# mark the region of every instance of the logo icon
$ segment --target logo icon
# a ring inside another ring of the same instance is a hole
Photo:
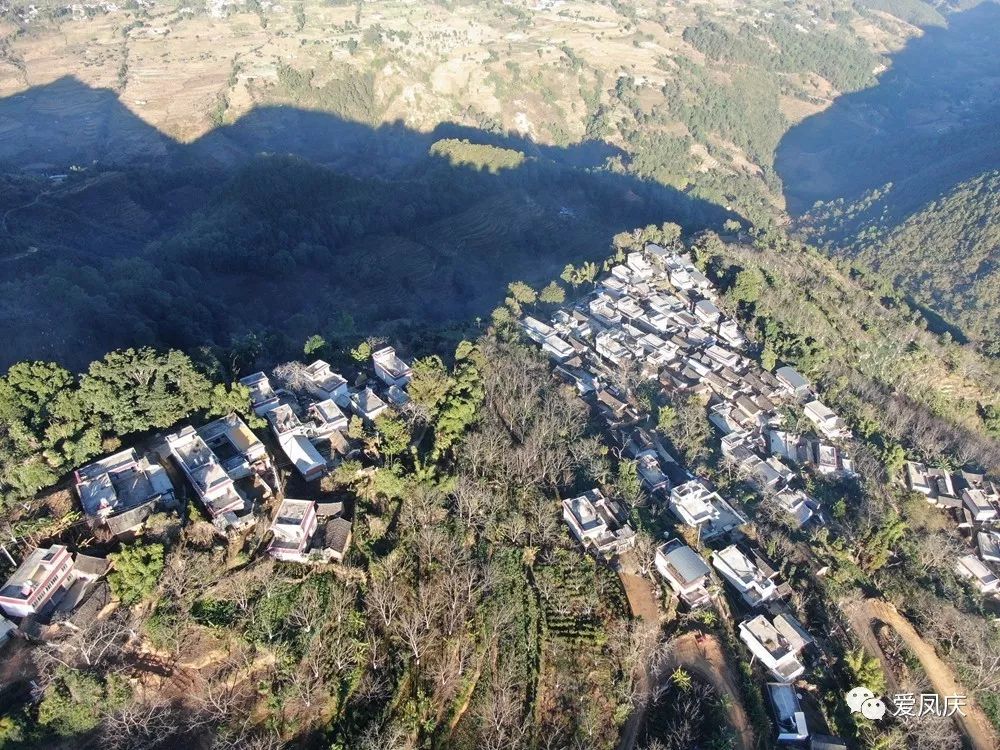
[[[846,695],[846,701],[852,713],[861,713],[865,718],[875,721],[883,718],[887,712],[887,707],[881,698],[877,696],[867,688],[860,686],[852,689]]]

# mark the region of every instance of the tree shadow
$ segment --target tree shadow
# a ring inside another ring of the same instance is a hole
[[[782,180],[788,208],[793,215],[802,215],[816,202],[844,198],[850,201],[891,181],[895,186],[893,205],[896,212],[909,212],[960,182],[1000,165],[1000,5],[986,1],[967,11],[951,14],[947,28],[929,27],[892,57],[891,67],[880,76],[876,86],[838,98],[828,109],[808,118],[787,132],[776,151],[775,166]]]
[[[67,78],[0,100],[0,162],[8,165],[0,198],[0,325],[4,340],[0,368],[25,358],[46,358],[80,369],[109,349],[147,344],[192,349],[205,345],[224,346],[253,333],[273,358],[299,353],[303,338],[313,333],[345,338],[379,334],[404,340],[437,327],[467,323],[501,303],[508,283],[518,278],[539,286],[556,277],[566,264],[606,257],[612,234],[641,225],[674,220],[688,230],[720,226],[732,212],[665,186],[600,168],[619,151],[606,143],[590,142],[563,147],[538,145],[520,136],[490,133],[446,122],[430,132],[416,132],[397,122],[373,127],[333,115],[290,107],[261,107],[187,145],[172,140],[130,113],[110,90],[91,89],[73,78]],[[523,152],[526,158],[515,167],[491,172],[429,154],[430,146],[446,136]]]

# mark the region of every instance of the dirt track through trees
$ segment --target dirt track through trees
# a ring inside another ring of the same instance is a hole
[[[843,609],[864,646],[873,655],[879,658],[889,679],[892,675],[871,626],[872,621],[877,619],[891,626],[917,658],[934,691],[943,696],[956,695],[966,695],[969,701],[963,709],[967,716],[955,715],[957,724],[974,750],[996,750],[1000,745],[1000,740],[981,709],[958,682],[951,667],[938,656],[933,646],[925,641],[913,627],[911,623],[889,603],[879,599],[868,599],[863,601],[846,604]]]

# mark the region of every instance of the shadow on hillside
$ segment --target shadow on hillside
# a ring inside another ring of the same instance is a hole
[[[899,191],[895,204],[898,211],[909,211],[960,182],[1000,165],[1000,4],[984,2],[970,10],[948,16],[948,28],[930,27],[891,58],[891,67],[880,76],[877,86],[838,98],[829,109],[808,118],[788,131],[776,151],[776,168],[784,184],[786,203],[794,216],[806,212],[817,200],[855,199],[868,190],[893,182]]]
[[[612,234],[644,224],[676,221],[689,230],[719,226],[731,213],[671,188],[598,169],[617,150],[600,142],[555,148],[448,123],[422,134],[397,123],[374,128],[332,115],[286,107],[263,107],[189,144],[177,143],[137,118],[108,90],[93,90],[72,78],[0,100],[0,161],[8,166],[0,201],[0,330],[4,337],[0,367],[25,358],[48,358],[79,369],[111,348],[148,344],[192,349],[204,345],[224,346],[251,333],[263,341],[269,358],[298,354],[305,337],[314,333],[345,341],[379,333],[419,349],[421,332],[482,317],[503,300],[507,284],[518,278],[540,286],[558,275],[566,264],[605,258]],[[429,146],[444,136],[519,150],[529,157],[519,167],[492,174],[429,155]]]

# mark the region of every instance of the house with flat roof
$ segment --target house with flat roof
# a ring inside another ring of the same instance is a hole
[[[768,695],[777,732],[776,741],[780,743],[796,743],[805,741],[810,737],[805,715],[801,708],[799,700],[793,684],[769,682],[767,686]]]
[[[671,488],[669,504],[670,510],[682,522],[698,529],[702,539],[708,540],[729,532],[747,523],[747,519],[717,493],[710,491],[700,480],[696,479]]]
[[[226,472],[235,480],[251,475],[253,466],[259,462],[265,463],[269,460],[263,443],[237,414],[232,413],[226,416],[209,423],[198,429],[198,434],[211,450],[215,453]]]
[[[7,616],[17,618],[25,617],[39,613],[49,604],[65,593],[71,582],[71,576],[73,569],[73,556],[64,545],[52,545],[47,548],[35,548],[7,580],[0,591],[0,607]]]
[[[618,501],[605,497],[599,488],[595,488],[577,497],[563,500],[563,517],[573,535],[587,548],[603,555],[614,555],[634,545],[635,539],[635,531],[629,523],[627,511]]]
[[[350,398],[350,405],[353,412],[360,417],[370,422],[372,422],[386,410],[388,406],[370,387],[366,387],[364,390],[353,393]]]
[[[626,263],[635,278],[643,280],[649,280],[654,274],[654,270],[643,252],[631,252],[626,257]]]
[[[92,526],[107,524],[116,535],[138,527],[156,510],[175,505],[174,487],[163,467],[145,457],[140,458],[132,447],[78,469],[74,474],[75,486],[84,512]]]
[[[325,399],[312,404],[308,407],[307,414],[312,423],[311,429],[314,435],[321,438],[328,436],[331,432],[346,430],[349,424],[348,419],[339,406],[331,399]]]
[[[805,404],[804,411],[805,415],[816,427],[822,434],[831,439],[845,438],[850,436],[850,431],[841,418],[819,400],[815,399]]]
[[[780,682],[791,683],[805,671],[804,665],[799,661],[798,657],[802,650],[813,641],[812,637],[808,634],[797,620],[789,614],[777,614],[770,620],[763,614],[740,623],[739,628],[740,637],[752,653]]]
[[[544,339],[542,343],[542,349],[547,353],[550,358],[556,362],[562,362],[567,360],[574,356],[575,352],[574,348],[564,339],[557,334],[552,334]]]
[[[190,482],[203,506],[213,520],[225,525],[231,525],[236,522],[235,513],[246,509],[243,497],[238,493],[233,479],[226,470],[216,455],[192,426],[186,426],[178,432],[166,436],[166,441],[172,457]]]
[[[603,358],[617,367],[622,367],[632,359],[632,352],[625,345],[621,339],[622,335],[616,331],[602,331],[595,336],[595,351]]]
[[[913,491],[924,495],[928,501],[939,507],[946,508],[959,508],[962,504],[962,500],[955,489],[950,472],[943,468],[930,467],[923,463],[907,461],[905,465],[905,474],[907,486]]]
[[[803,398],[808,395],[810,386],[809,381],[800,374],[793,368],[789,366],[785,366],[778,368],[775,372],[775,376],[785,393],[794,398]]]
[[[789,518],[789,522],[792,527],[798,528],[809,522],[814,516],[814,502],[802,490],[794,490],[786,486],[773,495],[773,500],[776,504]]]
[[[654,562],[656,569],[683,602],[693,609],[707,604],[712,598],[708,590],[711,576],[711,570],[702,557],[691,548],[677,539],[672,539],[657,547]]]
[[[405,388],[412,378],[412,370],[409,364],[398,357],[394,348],[390,346],[386,346],[372,353],[373,364],[377,375],[387,386],[395,386],[401,388]]]
[[[740,349],[746,344],[746,340],[741,331],[738,324],[733,320],[727,319],[719,322],[715,329],[715,331],[719,337],[721,339],[730,346],[736,349]]]
[[[342,406],[346,405],[350,397],[347,380],[339,374],[333,371],[328,363],[322,360],[317,360],[304,368],[303,373],[306,389],[310,394],[319,399],[331,399]]]
[[[996,520],[998,516],[998,510],[996,502],[981,489],[973,487],[962,489],[961,494],[962,504],[970,514],[973,520],[980,523]]]
[[[350,545],[352,530],[352,523],[343,516],[343,502],[318,502],[295,499],[285,499],[279,507],[271,526],[273,537],[269,550],[270,554],[279,560],[306,563],[317,563],[342,562]]]
[[[955,566],[955,571],[959,576],[968,579],[983,594],[995,594],[1000,588],[1000,579],[988,565],[973,554],[968,554],[959,558]]]
[[[268,549],[269,554],[282,561],[306,562],[310,543],[317,528],[316,504],[312,501],[287,498],[280,505],[270,527],[273,537]]]
[[[531,316],[526,316],[519,321],[521,327],[527,336],[532,339],[535,343],[542,344],[546,338],[556,333],[555,329],[547,324]]]
[[[274,391],[266,374],[262,372],[258,372],[239,379],[240,383],[249,389],[252,410],[259,416],[264,416],[272,408],[278,405],[279,399]]]
[[[755,559],[741,551],[735,544],[712,553],[712,563],[725,580],[730,583],[750,606],[756,606],[777,596],[778,587],[775,581],[776,572],[763,564],[759,558]]]
[[[669,488],[669,480],[661,465],[656,451],[651,448],[638,453],[635,457],[639,474],[646,489],[651,493],[666,492]]]

